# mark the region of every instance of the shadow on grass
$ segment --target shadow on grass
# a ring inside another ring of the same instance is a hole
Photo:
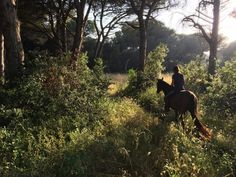
[[[169,131],[169,122],[167,121],[160,124],[158,120],[154,123],[150,121],[145,123],[145,117],[143,117],[138,114],[134,114],[130,119],[116,127],[112,126],[108,126],[98,135],[93,135],[96,131],[87,132],[87,140],[80,138],[78,133],[78,141],[74,144],[68,145],[67,149],[57,151],[42,159],[29,170],[10,172],[12,176],[39,176],[43,177],[49,176],[64,177],[62,176],[79,177],[103,177],[128,176],[132,177],[139,176],[159,176],[163,167],[164,163],[159,156],[163,150],[161,145]]]

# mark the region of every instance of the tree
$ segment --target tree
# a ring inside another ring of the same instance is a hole
[[[167,71],[168,70],[172,70],[173,66],[177,64],[184,64],[188,63],[192,60],[198,56],[204,56],[204,52],[208,51],[209,49],[207,42],[202,38],[200,34],[196,33],[197,34],[183,35],[184,34],[175,35],[174,38],[170,38],[170,41],[167,42],[167,46],[168,46],[170,52],[168,54],[165,61]]]
[[[124,2],[122,1],[98,0],[93,6],[93,10],[94,24],[96,30],[97,40],[94,52],[94,54],[93,59],[101,57],[102,50],[106,40],[108,39],[108,37],[113,29],[118,25],[121,20],[124,20],[125,17],[129,15],[129,14],[124,6]]]
[[[17,76],[24,61],[24,52],[21,40],[20,31],[20,23],[17,17],[16,6],[16,1],[14,0],[1,0],[0,3],[0,17],[1,25],[0,29],[2,29],[2,33],[4,37],[4,41],[5,59],[5,75],[7,80],[11,79]]]
[[[73,34],[68,27],[68,23],[74,16],[74,0],[32,0],[30,1],[26,0],[22,0],[18,2],[18,12],[19,18],[22,23],[22,31],[25,38],[23,42],[26,42],[27,47],[25,48],[32,48],[27,45],[29,43],[38,46],[34,39],[38,37],[39,41],[44,41],[45,46],[39,46],[44,47],[48,50],[55,55],[59,53],[60,54],[67,52],[70,48],[69,43],[69,39],[73,37]],[[37,9],[37,11],[34,10]]]
[[[208,51],[208,45],[206,41],[198,34],[184,35],[176,34],[174,30],[168,28],[161,22],[151,18],[147,31],[147,53],[154,50],[160,43],[164,44],[168,47],[169,51],[165,59],[165,66],[168,71],[172,70],[173,66],[179,63],[185,64],[197,56],[203,55],[204,51]],[[102,56],[105,61],[108,71],[113,72],[125,72],[130,69],[137,69],[139,52],[139,30],[133,28],[125,23],[121,26],[121,31],[116,32],[115,37],[111,39],[105,44]],[[90,41],[88,45],[86,41],[86,49],[89,53],[94,50],[95,44]],[[137,20],[129,23],[134,25],[138,24]]]
[[[137,17],[138,21],[138,26],[134,26],[134,27],[139,29],[139,66],[138,70],[141,71],[145,70],[144,69],[144,64],[146,59],[147,53],[147,33],[148,23],[154,13],[158,13],[158,11],[162,9],[166,9],[176,4],[172,2],[176,2],[175,1],[169,0],[157,0],[153,1],[149,0],[128,0],[129,4],[131,7],[134,13]]]
[[[4,70],[4,40],[1,28],[0,31],[0,78],[1,80],[4,75],[4,72],[3,74]]]
[[[42,3],[42,0],[29,0],[31,1],[25,0],[19,0],[21,1],[17,1],[17,14],[19,19],[21,23],[21,33],[22,41],[24,48],[26,54],[28,50],[40,49],[47,40],[53,38],[53,35],[49,27],[48,17],[47,13],[48,9],[45,8]]]
[[[67,40],[66,42],[67,34],[66,36],[67,28],[67,21],[70,16],[71,16],[71,12],[74,8],[74,1],[72,0],[49,0],[51,1],[45,0],[41,0],[41,3],[44,9],[46,9],[48,22],[50,25],[50,32],[48,32],[48,34],[51,38],[55,40],[57,45],[60,52],[63,53],[67,52]],[[43,28],[46,29],[48,28]]]
[[[217,50],[219,42],[219,36],[218,38],[219,29],[220,11],[221,7],[223,7],[227,1],[215,0],[210,0],[212,1],[206,0],[201,0],[198,5],[198,7],[196,10],[197,14],[189,15],[191,16],[186,16],[183,20],[183,22],[187,22],[191,24],[196,28],[199,29],[202,34],[202,35],[207,42],[209,46],[210,49],[209,62],[208,70],[209,74],[214,75],[215,73],[216,68]],[[205,13],[208,9],[212,9],[212,15],[208,15]],[[210,28],[210,29],[205,28],[206,24],[211,27]]]
[[[89,13],[90,13],[92,5],[94,1],[95,0],[75,0],[76,17],[76,23],[75,34],[73,42],[72,52],[71,63],[72,65],[75,64],[78,57],[81,51],[83,42],[85,29],[88,18]]]

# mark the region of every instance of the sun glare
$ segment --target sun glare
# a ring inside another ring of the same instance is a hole
[[[236,8],[236,4],[235,0],[231,0],[229,4],[227,9],[221,15],[220,28],[219,30],[220,34],[221,34],[226,37],[226,42],[229,43],[235,41],[236,41],[236,30],[235,32],[236,26],[236,17],[234,17],[230,15]]]
[[[197,3],[196,1],[191,1],[187,6],[180,9],[177,8],[169,11],[164,12],[157,18],[162,21],[166,24],[167,28],[168,27],[176,30],[177,33],[182,34],[191,34],[197,32],[197,30],[193,28],[188,26],[187,24],[183,25],[181,21],[185,15],[189,15],[193,13],[195,10]],[[222,10],[220,15],[221,17],[219,29],[219,33],[225,37],[225,43],[230,43],[234,41],[236,41],[236,18],[229,14],[233,13],[231,12],[236,10],[236,0],[230,0],[226,8]]]
[[[220,34],[221,34],[227,38],[225,39],[227,43],[229,43],[235,41],[236,41],[236,19],[228,18],[230,19],[228,19],[223,22],[222,23],[220,26]]]

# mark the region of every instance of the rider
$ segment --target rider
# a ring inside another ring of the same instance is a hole
[[[169,111],[170,107],[169,98],[175,94],[180,92],[181,90],[185,90],[184,85],[185,83],[183,73],[182,75],[179,71],[179,67],[177,66],[178,65],[174,66],[173,70],[174,74],[172,76],[172,81],[171,85],[174,87],[174,91],[170,92],[167,96],[166,94],[165,101],[165,110],[168,111]]]

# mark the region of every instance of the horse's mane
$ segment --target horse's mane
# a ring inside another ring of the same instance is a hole
[[[174,87],[166,82],[162,79],[158,79],[157,86],[158,84],[158,88],[159,88],[163,91],[165,95],[172,91],[173,89],[174,91]]]
[[[158,83],[161,84],[162,84],[162,86],[168,89],[174,89],[174,87],[166,82],[162,79],[158,79]]]

